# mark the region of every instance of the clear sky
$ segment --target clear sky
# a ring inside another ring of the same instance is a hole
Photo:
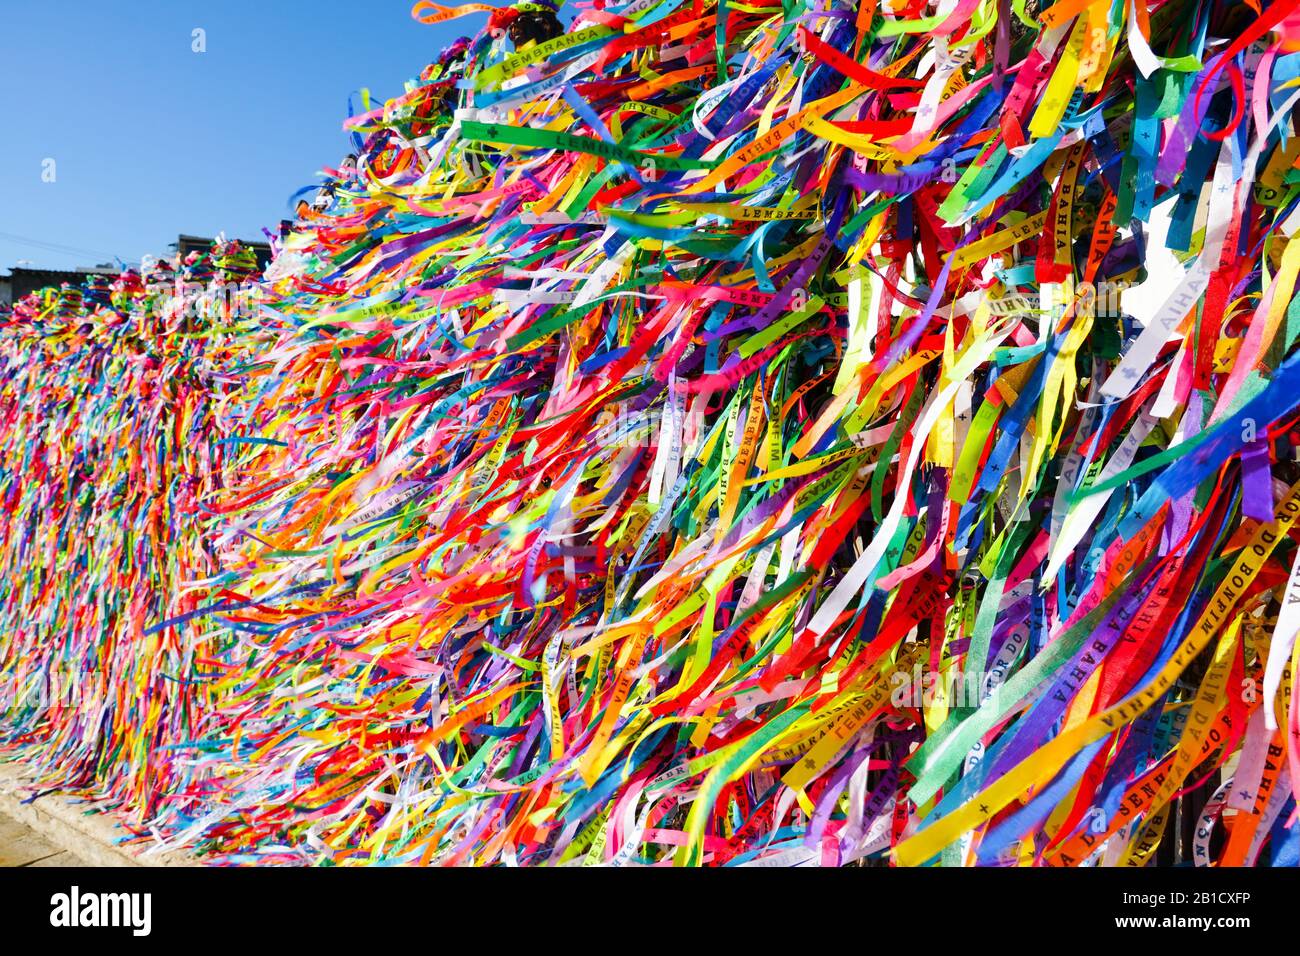
[[[318,169],[336,165],[351,147],[343,128],[349,94],[365,86],[380,100],[397,94],[453,37],[478,30],[483,14],[429,27],[410,18],[411,0],[7,0],[0,11],[0,273],[24,259],[41,268],[77,268],[117,257],[136,263],[143,254],[165,254],[178,233],[257,239],[291,214],[288,196],[319,180]],[[195,28],[205,30],[206,53],[193,52]]]

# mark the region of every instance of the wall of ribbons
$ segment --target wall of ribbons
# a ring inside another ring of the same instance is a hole
[[[212,864],[1132,866],[1295,866],[1299,860],[1300,716],[1293,692],[1300,621],[1300,298],[1300,214],[1300,2],[1029,0],[683,0],[447,7],[421,0],[416,19],[480,23],[386,103],[366,101],[344,122],[357,146],[282,231],[264,274],[239,243],[16,302],[0,333],[0,752],[34,769],[40,786],[108,799],[145,852],[188,846]]]

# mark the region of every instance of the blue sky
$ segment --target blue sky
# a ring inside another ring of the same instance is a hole
[[[118,257],[137,263],[142,254],[165,254],[178,233],[259,239],[291,213],[287,198],[350,150],[342,125],[350,92],[366,86],[379,100],[399,93],[451,38],[478,30],[482,14],[430,27],[410,18],[411,0],[99,0],[7,0],[0,16],[0,91],[4,112],[0,136],[0,272],[25,259],[39,267],[74,268]],[[206,53],[192,52],[195,28],[206,30]],[[46,159],[54,159],[55,182],[41,181]],[[32,242],[72,248],[61,252]]]

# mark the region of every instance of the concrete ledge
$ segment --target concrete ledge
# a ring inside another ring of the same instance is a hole
[[[140,857],[136,848],[117,845],[114,841],[125,833],[109,811],[93,812],[96,806],[93,801],[56,794],[42,796],[30,802],[23,802],[30,795],[31,777],[18,762],[0,762],[0,813],[28,827],[50,843],[76,856],[88,866],[117,867],[198,866],[198,861],[189,854],[179,851]]]

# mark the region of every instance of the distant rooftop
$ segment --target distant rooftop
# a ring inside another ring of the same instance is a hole
[[[32,292],[48,287],[57,287],[65,283],[72,285],[80,284],[87,275],[119,275],[123,267],[117,264],[101,263],[72,269],[49,269],[23,265],[11,267],[9,275],[0,274],[0,305],[9,305]],[[179,234],[176,242],[169,245],[182,259],[192,251],[205,252],[211,248],[214,238],[183,234]],[[272,259],[271,246],[266,242],[239,239],[240,243],[253,251],[259,269],[265,269]]]
[[[0,275],[0,305],[9,305],[32,292],[48,287],[57,287],[63,284],[78,285],[88,276],[97,274],[116,276],[121,272],[119,265],[101,264],[69,270],[48,269],[25,266],[14,266],[8,275]]]

